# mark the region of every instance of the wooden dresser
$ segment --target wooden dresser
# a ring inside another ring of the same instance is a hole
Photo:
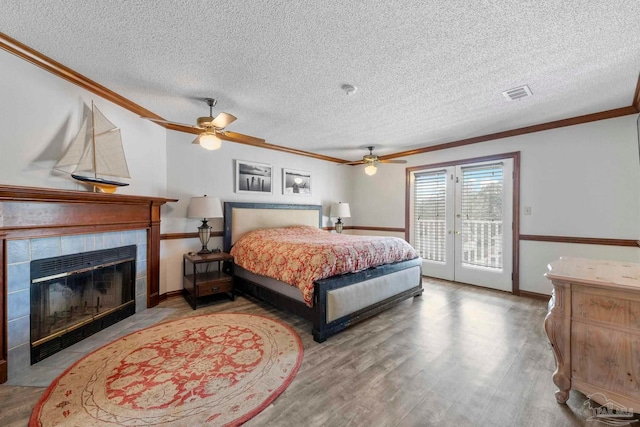
[[[564,257],[550,264],[546,276],[553,284],[554,292],[549,304],[549,310],[544,323],[545,329],[551,343],[558,367],[551,378],[559,389],[555,395],[558,403],[565,403],[569,396],[570,389],[578,390],[602,405],[612,403],[637,412],[640,408],[640,264]]]

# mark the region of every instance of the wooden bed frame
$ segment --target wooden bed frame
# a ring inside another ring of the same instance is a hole
[[[353,324],[375,315],[397,303],[411,297],[421,296],[423,289],[421,283],[421,258],[388,264],[358,272],[336,276],[316,281],[315,285],[313,307],[309,307],[303,302],[264,286],[260,282],[259,275],[254,281],[236,275],[234,279],[234,289],[268,302],[311,321],[314,340],[320,342]],[[225,202],[223,247],[225,252],[229,252],[235,242],[245,233],[254,229],[298,225],[322,226],[322,206],[316,205],[272,204]],[[371,292],[384,281],[396,283],[403,281],[401,291],[362,308],[346,313],[338,311],[339,317],[335,318],[336,305],[335,301],[336,295],[347,293],[352,300],[368,300],[371,296]]]

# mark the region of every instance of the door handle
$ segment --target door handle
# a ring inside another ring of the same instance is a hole
[[[456,236],[457,235],[460,235],[462,233],[459,231],[455,231]]]

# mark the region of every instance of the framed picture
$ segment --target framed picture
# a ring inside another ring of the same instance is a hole
[[[245,161],[240,160],[236,160],[235,174],[236,182],[236,193],[247,193],[270,194],[272,193],[272,166],[268,164]]]
[[[283,194],[288,195],[292,194],[297,195],[311,195],[311,173],[303,171],[282,168],[283,176],[282,180],[283,186]]]

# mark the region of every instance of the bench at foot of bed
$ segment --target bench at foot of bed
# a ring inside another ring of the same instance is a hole
[[[237,290],[265,301],[311,321],[314,340],[320,342],[354,324],[377,314],[406,299],[422,295],[421,272],[422,259],[416,259],[383,265],[358,272],[346,274],[316,281],[314,292],[314,307],[308,307],[304,302],[283,294],[260,284],[260,276],[244,277],[236,276],[235,285]]]
[[[330,323],[313,327],[312,332],[315,341],[321,343],[325,341],[329,337],[343,330],[351,325],[355,324],[388,309],[398,303],[409,298],[422,296],[424,289],[420,286],[408,290],[368,307],[338,319]]]

